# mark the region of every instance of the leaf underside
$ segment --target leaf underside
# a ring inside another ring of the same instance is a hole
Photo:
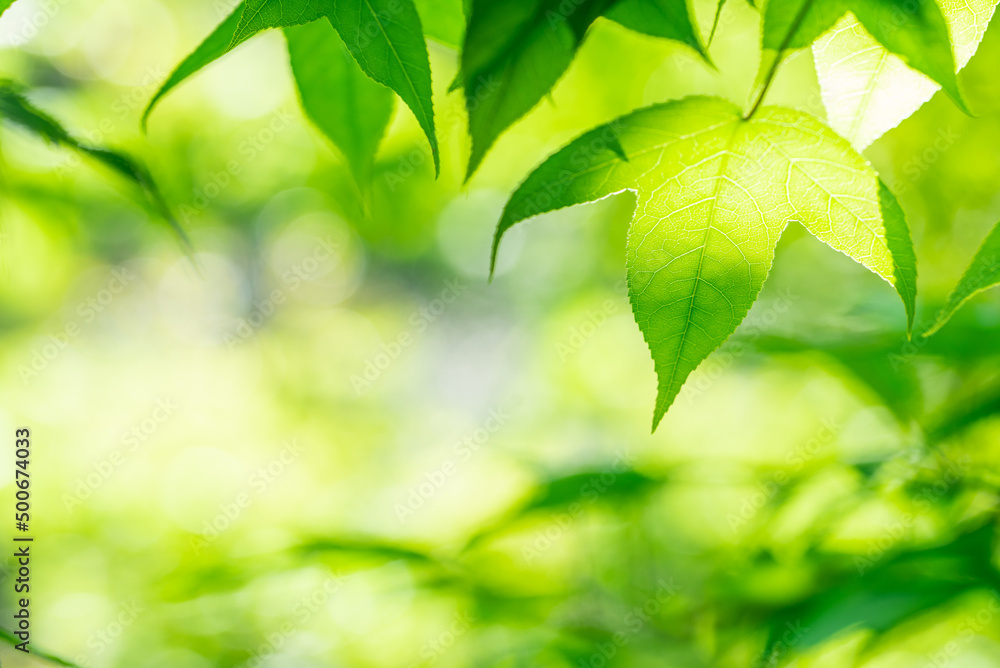
[[[502,236],[512,225],[531,216],[628,190],[636,193],[636,207],[626,246],[627,279],[634,316],[649,346],[660,383],[652,424],[655,429],[692,371],[734,332],[756,299],[771,266],[777,241],[789,222],[799,222],[820,240],[855,260],[897,287],[910,315],[915,291],[915,261],[902,213],[867,162],[824,124],[805,114],[787,109],[765,108],[746,121],[736,106],[718,98],[692,97],[643,109],[582,136],[543,163],[512,196],[501,218],[494,241],[493,262]],[[883,206],[889,211],[891,233],[883,221]]]
[[[862,150],[914,112],[940,90],[940,86],[925,75],[911,68],[898,56],[891,53],[876,40],[851,13],[839,20],[831,31],[819,37],[811,47],[829,125],[850,141],[857,150]],[[975,53],[997,5],[997,0],[943,0],[940,6],[954,48],[956,69],[961,70]]]

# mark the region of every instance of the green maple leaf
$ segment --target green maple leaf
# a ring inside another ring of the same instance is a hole
[[[296,82],[302,107],[308,117],[344,155],[361,183],[367,183],[370,179],[377,149],[391,117],[394,104],[394,95],[388,89],[369,78],[360,68],[328,21],[323,20],[303,25],[284,28],[287,41],[292,71]],[[332,96],[329,91],[338,91],[340,95]]]
[[[691,20],[686,0],[580,0],[573,2],[561,0],[474,0],[461,56],[461,68],[453,88],[462,87],[465,92],[472,146],[467,175],[473,174],[492,145],[507,128],[531,110],[553,87],[571,63],[590,25],[602,14],[640,32],[681,41],[705,56],[700,38]]]
[[[956,287],[952,292],[945,306],[938,314],[934,322],[922,335],[930,336],[940,330],[963,305],[978,294],[1000,283],[1000,223],[998,223],[986,238]]]
[[[412,0],[321,0],[327,15],[364,72],[373,79],[393,90],[412,111],[430,143],[436,173],[440,171],[440,157],[434,122],[429,58],[419,16]]]
[[[913,113],[939,90],[940,86],[928,77],[907,66],[903,60],[878,43],[852,14],[848,14],[839,20],[832,30],[821,36],[812,46],[815,65],[829,125],[860,151]],[[967,64],[978,48],[997,4],[997,0],[943,0],[940,6],[955,52],[956,69],[960,70]]]
[[[762,82],[772,77],[783,52],[807,47],[837,23],[847,12],[851,12],[874,39],[910,67],[924,74],[941,86],[963,111],[968,111],[958,86],[955,63],[946,21],[935,0],[773,0],[767,4],[763,17],[761,77]]]
[[[502,236],[515,223],[541,213],[627,191],[635,192],[636,207],[627,242],[627,283],[635,318],[650,348],[660,385],[652,424],[655,429],[691,372],[735,331],[755,300],[769,271],[778,239],[789,222],[798,222],[824,243],[846,254],[892,284],[902,296],[911,323],[915,296],[916,265],[902,212],[870,166],[849,144],[813,117],[788,109],[764,108],[745,120],[734,105],[718,98],[692,97],[643,109],[587,133],[548,159],[512,195],[497,227],[491,261],[493,266]]]
[[[325,17],[333,25],[356,62],[367,76],[398,94],[415,115],[431,146],[436,171],[439,171],[439,154],[434,123],[429,59],[419,16],[412,0],[244,0],[225,21],[220,24],[174,71],[148,104],[142,120],[144,126],[153,108],[164,95],[190,76],[263,30],[303,25]],[[349,91],[332,87],[326,93],[333,101],[350,95]]]

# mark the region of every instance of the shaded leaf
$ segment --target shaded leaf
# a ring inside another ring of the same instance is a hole
[[[1000,283],[1000,226],[999,222],[987,237],[959,282],[949,297],[945,306],[938,314],[934,322],[922,335],[929,336],[939,331],[964,304],[977,294]]]
[[[467,177],[475,172],[489,148],[507,128],[531,110],[553,87],[571,63],[592,22],[604,14],[628,27],[647,34],[679,40],[705,54],[691,20],[685,0],[586,0],[568,3],[558,0],[474,0],[462,53],[459,85],[464,89],[472,144]]]
[[[789,628],[796,630],[793,646],[796,652],[809,649],[850,630],[865,629],[883,633],[918,615],[931,610],[971,590],[996,588],[999,579],[991,565],[994,531],[991,525],[985,525],[944,545],[884,556],[873,561],[866,556],[857,556],[842,577],[826,576],[824,589],[797,605],[790,606],[773,616],[769,641],[763,659],[776,661],[784,654],[780,650],[783,639],[787,650]]]
[[[494,238],[493,263],[501,237],[514,223],[537,214],[631,190],[636,193],[637,206],[627,241],[627,276],[634,315],[651,351],[660,385],[652,424],[655,429],[690,373],[737,328],[756,298],[770,269],[777,241],[788,222],[799,222],[823,242],[844,253],[894,285],[907,298],[896,264],[910,265],[906,256],[894,260],[882,218],[879,180],[869,164],[842,139],[813,117],[791,110],[768,108],[746,121],[733,104],[716,98],[695,97],[646,108],[583,135],[542,164],[512,196],[503,213]]]
[[[364,183],[370,179],[376,151],[391,117],[395,97],[388,89],[369,78],[360,68],[328,21],[321,20],[305,25],[285,28],[291,65],[302,107],[308,117],[345,156],[359,182]]]
[[[433,115],[430,63],[419,16],[412,0],[321,0],[328,16],[363,71],[375,80],[393,90],[412,111],[430,143],[436,174],[441,167]]]

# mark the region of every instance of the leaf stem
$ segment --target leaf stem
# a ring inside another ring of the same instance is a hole
[[[748,120],[753,116],[760,106],[775,77],[778,68],[795,35],[799,30],[813,4],[814,0],[805,0],[799,10],[776,52],[773,60],[759,87],[748,112],[744,114],[743,119]],[[762,50],[762,58],[767,54],[768,50],[765,46]],[[766,13],[762,20],[766,22],[767,18]]]

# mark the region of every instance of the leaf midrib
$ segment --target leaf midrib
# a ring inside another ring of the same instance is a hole
[[[680,340],[671,370],[670,378],[666,386],[669,398],[669,393],[675,381],[680,360],[685,347],[692,320],[695,300],[700,286],[704,259],[709,235],[715,228],[714,219],[722,186],[725,180],[723,177],[732,155],[732,148],[735,143],[737,134],[743,123],[738,121],[733,123],[733,129],[723,151],[717,176],[710,209],[708,213],[704,235],[699,250],[698,266],[696,271],[684,327],[680,336]]]
[[[433,119],[428,120],[427,113],[414,82],[410,76],[406,66],[381,22],[370,1],[371,0],[363,0],[365,5],[368,9],[383,35],[396,60],[399,64],[405,78],[414,95],[423,118],[421,125],[427,123],[426,127],[433,128]],[[436,140],[433,147],[436,154]]]

